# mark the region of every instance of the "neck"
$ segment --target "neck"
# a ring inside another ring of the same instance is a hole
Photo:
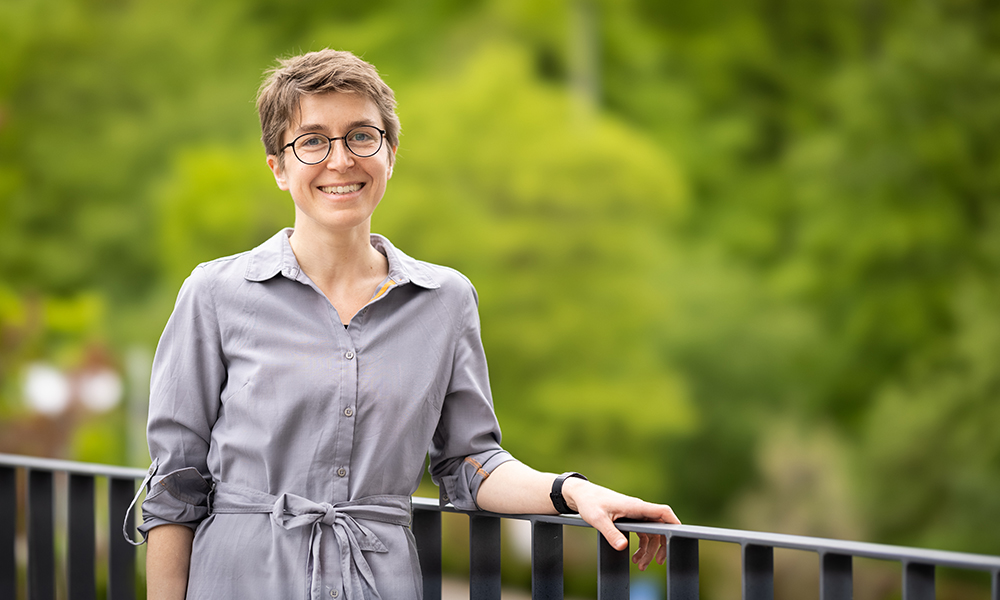
[[[370,227],[359,227],[341,232],[314,231],[297,223],[289,241],[301,269],[318,285],[324,289],[354,284],[360,280],[384,277],[387,272],[387,262],[385,257],[370,245]]]

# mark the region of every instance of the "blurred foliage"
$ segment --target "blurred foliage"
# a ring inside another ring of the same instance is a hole
[[[661,258],[671,252],[664,229],[683,205],[680,180],[674,163],[639,130],[610,117],[575,123],[570,98],[563,89],[534,81],[530,56],[514,46],[485,44],[450,73],[423,81],[407,91],[401,116],[407,130],[389,195],[376,215],[374,226],[413,254],[459,268],[476,282],[497,407],[509,449],[545,469],[559,469],[571,455],[600,479],[614,478],[648,494],[665,494],[665,480],[649,479],[640,468],[626,473],[617,468],[624,462],[645,463],[649,446],[668,434],[691,429],[694,414],[678,375],[657,356],[656,342],[672,317]],[[647,416],[638,420],[622,410],[622,401],[642,407]]]
[[[19,380],[24,364],[41,359],[72,369],[94,345],[107,348],[116,364],[132,345],[153,347],[182,278],[199,262],[250,248],[291,221],[291,206],[265,169],[252,99],[264,69],[278,56],[329,46],[353,51],[375,63],[398,95],[403,131],[394,177],[373,225],[409,254],[462,269],[479,289],[484,334],[506,446],[539,469],[576,469],[623,491],[671,503],[686,521],[814,533],[845,531],[867,539],[1000,554],[1000,432],[998,428],[1000,221],[1000,9],[985,0],[821,0],[713,0],[695,3],[595,0],[382,1],[331,6],[323,3],[49,0],[8,0],[0,5],[0,400],[7,429],[25,419]],[[99,444],[127,422],[118,415],[85,423],[65,447],[93,460],[125,462],[124,447]],[[826,490],[844,500],[842,529],[830,530]]]
[[[177,289],[195,265],[205,261],[243,251],[256,246],[273,235],[278,229],[289,226],[294,214],[285,194],[276,188],[271,172],[265,168],[258,142],[251,141],[235,147],[223,146],[190,148],[179,152],[163,184],[154,191],[158,220],[159,266],[169,289]]]

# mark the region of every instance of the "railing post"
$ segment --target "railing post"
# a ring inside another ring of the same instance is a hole
[[[852,556],[833,553],[820,553],[820,600],[851,600],[853,596],[853,561]]]
[[[441,600],[441,551],[442,547],[441,532],[441,513],[435,510],[414,510],[412,529],[416,543],[423,584],[423,600]]]
[[[991,600],[1000,600],[1000,570],[993,570],[992,573],[992,593]]]
[[[912,562],[905,562],[903,566],[904,567],[902,596],[903,600],[934,600],[936,595],[935,588],[935,569],[934,565]]]
[[[28,500],[27,504],[28,524],[28,591],[30,600],[53,600],[55,595],[54,508],[54,496],[53,473],[49,471],[30,469],[28,473]]]
[[[667,599],[672,600],[699,600],[699,544],[698,539],[673,536],[669,539],[667,551]]]
[[[742,600],[773,600],[774,596],[773,573],[774,573],[773,552],[773,547],[753,544],[745,544],[742,548],[742,560],[743,564],[742,581]]]
[[[68,597],[72,600],[96,600],[95,563],[95,522],[94,477],[87,475],[69,474],[69,489],[67,539]]]
[[[532,521],[532,600],[563,600],[563,546],[562,525],[537,521]]]
[[[497,517],[470,515],[470,598],[486,600],[501,600],[501,520]]]
[[[630,593],[629,568],[629,551],[627,547],[620,551],[614,549],[598,531],[598,600],[628,600]]]
[[[135,548],[125,540],[122,534],[122,524],[135,491],[135,480],[109,477],[109,575],[108,582],[109,600],[131,600],[135,598]],[[127,528],[129,535],[135,537],[135,527],[130,522]]]
[[[17,472],[16,467],[0,466],[0,598],[15,598],[17,578],[16,551],[17,493]]]

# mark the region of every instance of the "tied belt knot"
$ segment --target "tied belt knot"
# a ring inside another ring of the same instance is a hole
[[[336,537],[339,549],[342,577],[347,599],[380,600],[373,574],[363,552],[387,553],[388,549],[373,531],[364,525],[361,521],[374,521],[409,527],[411,517],[409,497],[392,495],[371,496],[352,501],[333,504],[313,501],[298,495],[286,493],[276,496],[247,488],[219,482],[215,487],[211,508],[213,514],[243,514],[260,513],[269,514],[274,523],[286,530],[302,527],[311,527],[309,543],[310,551],[308,570],[311,576],[310,593],[313,600],[322,599],[322,540],[325,526],[330,527]]]

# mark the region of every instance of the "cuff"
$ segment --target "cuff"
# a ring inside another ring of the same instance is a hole
[[[515,459],[505,450],[494,450],[487,452],[471,455],[465,458],[454,474],[441,477],[439,484],[442,502],[449,502],[457,509],[467,511],[481,510],[475,500],[480,486],[485,479],[489,477],[493,470],[501,464]]]
[[[142,505],[143,522],[138,528],[144,538],[150,529],[163,524],[178,524],[187,526],[193,529],[209,514],[209,495],[212,490],[212,485],[194,466],[174,471],[162,477],[153,477],[145,500]]]

